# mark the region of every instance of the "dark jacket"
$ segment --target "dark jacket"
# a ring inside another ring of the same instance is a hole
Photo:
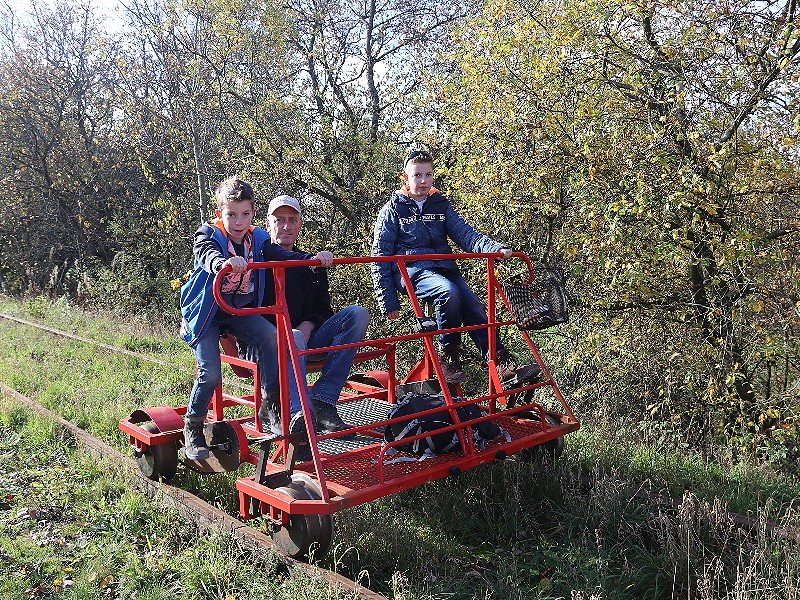
[[[228,256],[228,246],[227,235],[220,224],[213,222],[202,225],[195,233],[194,254],[194,269],[187,283],[180,288],[180,305],[182,317],[181,336],[189,345],[194,346],[216,313],[218,305],[213,296],[212,287],[215,275],[222,267]],[[260,227],[251,228],[253,255],[253,261],[258,262],[276,260],[309,259],[311,255],[295,252],[289,252],[272,243],[268,233]],[[264,291],[265,270],[258,268],[254,282],[255,306],[261,305]]]
[[[393,196],[380,210],[375,224],[372,251],[373,256],[428,254],[449,254],[454,253],[448,242],[448,237],[465,252],[484,253],[497,252],[505,246],[480,233],[470,226],[452,206],[448,199],[436,189],[432,187],[421,211],[413,200],[408,197],[405,189],[394,192]],[[397,291],[403,289],[398,268],[394,263],[371,263],[372,278],[378,302],[384,314],[397,310],[400,306]],[[454,260],[423,260],[406,263],[410,276],[421,270],[435,269],[446,272],[459,270]]]
[[[334,314],[331,305],[327,269],[319,267],[313,270],[309,267],[295,267],[285,269],[285,294],[292,327],[295,328],[306,320],[314,323],[315,329]],[[273,271],[268,269],[265,286],[263,306],[271,306],[275,304],[275,289]],[[275,325],[275,315],[265,315],[271,322]],[[295,246],[294,252],[303,252]]]

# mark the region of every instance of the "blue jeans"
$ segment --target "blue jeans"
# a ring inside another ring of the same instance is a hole
[[[359,305],[351,305],[334,314],[313,331],[309,340],[304,346],[309,349],[326,347],[352,343],[360,341],[364,338],[370,318],[368,311]],[[313,398],[330,404],[336,403],[349,374],[357,348],[343,350],[315,355],[306,355],[305,358],[321,359],[325,355],[325,362],[319,378],[313,386],[312,394]]]
[[[432,303],[439,330],[456,327],[486,324],[488,319],[482,302],[466,283],[458,271],[439,271],[424,269],[412,274],[411,280],[417,297],[422,303]],[[484,359],[488,353],[488,336],[487,329],[477,329],[468,332]],[[459,332],[440,335],[438,339],[444,352],[460,346],[461,337]],[[499,332],[496,328],[497,349],[504,348],[499,338]]]
[[[193,348],[197,364],[197,375],[187,405],[187,416],[196,419],[205,418],[212,396],[222,377],[219,344],[220,332],[231,332],[242,345],[252,350],[252,358],[259,365],[260,381],[262,395],[277,391],[279,387],[277,368],[277,353],[276,328],[260,315],[234,316],[219,309],[208,327]],[[289,379],[290,387],[290,402],[299,410],[300,404],[299,395],[293,373],[290,367]],[[303,368],[303,377],[301,381],[305,381],[305,373]]]

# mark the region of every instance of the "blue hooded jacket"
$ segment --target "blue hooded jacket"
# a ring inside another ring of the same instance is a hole
[[[506,246],[482,234],[469,225],[453,207],[448,199],[436,188],[432,188],[421,210],[407,194],[407,188],[393,192],[393,196],[380,210],[376,220],[371,254],[375,256],[430,254],[453,254],[448,237],[465,252],[484,253],[498,252]],[[397,292],[403,290],[399,269],[393,262],[371,263],[371,273],[378,303],[384,314],[400,309]],[[459,271],[455,260],[422,260],[406,263],[410,277],[420,270]]]
[[[228,257],[228,243],[227,234],[215,222],[203,224],[195,233],[194,256],[194,269],[187,283],[182,286],[180,292],[180,305],[182,318],[181,337],[191,346],[195,345],[216,313],[219,306],[213,296],[212,287],[215,275],[222,267]],[[311,259],[312,255],[305,253],[288,251],[271,242],[268,232],[258,227],[253,227],[251,231],[254,262]],[[254,289],[255,297],[253,306],[261,306],[265,285],[265,269],[257,269],[255,273]]]

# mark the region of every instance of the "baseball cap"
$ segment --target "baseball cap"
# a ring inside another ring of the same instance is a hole
[[[280,207],[287,206],[295,210],[299,215],[301,211],[300,205],[298,200],[288,195],[282,195],[272,199],[269,204],[267,214],[271,215]]]

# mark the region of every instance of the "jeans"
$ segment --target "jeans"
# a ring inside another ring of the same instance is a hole
[[[361,306],[351,305],[334,314],[313,331],[307,343],[298,346],[302,349],[311,349],[353,343],[363,340],[370,319],[369,312]],[[315,355],[307,355],[303,358],[321,359],[325,355],[325,362],[319,378],[313,386],[312,394],[313,398],[330,404],[336,404],[350,371],[357,348],[353,348]],[[302,336],[295,335],[295,340]]]
[[[279,387],[277,367],[277,353],[276,328],[260,315],[237,316],[218,310],[209,325],[193,348],[197,364],[197,375],[187,405],[186,416],[196,419],[205,418],[212,396],[222,377],[219,344],[220,332],[231,332],[240,343],[240,347],[246,347],[253,352],[251,359],[258,363],[262,395],[277,391]],[[293,372],[290,367],[289,377],[290,389],[290,403],[299,411],[300,399]],[[301,381],[305,381],[304,368]]]
[[[486,324],[488,319],[482,302],[466,283],[458,271],[450,271],[444,272],[425,269],[415,273],[410,277],[417,297],[422,303],[432,303],[439,330],[456,327]],[[488,336],[487,329],[476,329],[468,332],[484,359],[488,356]],[[438,339],[442,349],[445,352],[460,346],[461,337],[459,332],[440,335]],[[498,349],[504,348],[499,337],[499,330],[495,329]]]

